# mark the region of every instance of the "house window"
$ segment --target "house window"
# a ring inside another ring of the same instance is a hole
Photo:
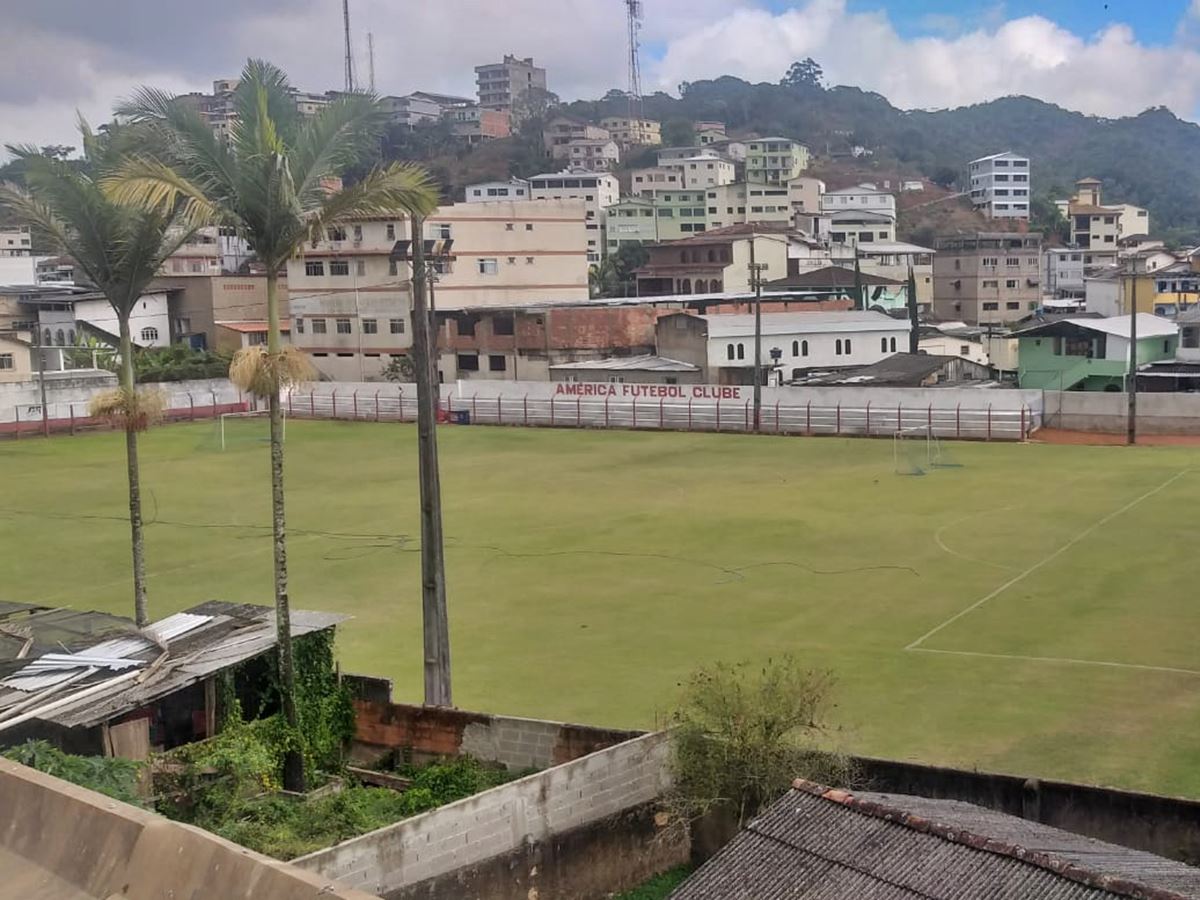
[[[479,371],[479,358],[478,354],[457,354],[457,368],[461,371]]]
[[[492,354],[488,356],[489,366],[489,371],[498,372],[506,371],[507,365],[507,361],[505,356],[500,354]]]
[[[378,334],[378,324],[376,319],[363,319],[361,323],[362,332],[365,334]]]
[[[792,356],[800,356],[799,347],[799,341],[792,341]]]
[[[998,265],[998,258],[994,257],[982,257],[981,264],[986,267],[991,266],[993,267]]]
[[[359,259],[355,261],[356,270],[356,276],[366,276],[366,264],[365,260]]]
[[[306,276],[324,276],[324,265],[323,261],[317,260],[306,260],[305,265],[305,272]]]
[[[515,226],[514,227],[514,223],[506,223],[505,226],[505,230],[508,231],[513,231]]]
[[[895,337],[890,338],[890,352],[896,352],[897,348],[897,342]]]
[[[434,236],[435,239],[447,240],[451,238],[451,224],[436,224],[433,226]]]
[[[1017,288],[1018,284],[1017,280],[1010,279],[1005,281],[1005,287],[1008,289],[1013,289]]]
[[[744,344],[740,343],[737,346],[737,358],[742,361],[745,357],[745,348]]]
[[[1006,309],[1011,310],[1020,310],[1020,303],[1017,301],[1007,301],[1006,304]]]
[[[351,321],[347,318],[338,318],[336,321],[336,332],[339,334],[351,334]]]
[[[1165,339],[1163,342],[1163,352],[1168,353],[1170,349],[1170,341]]]
[[[493,335],[503,335],[510,336],[514,334],[514,321],[513,316],[497,316],[492,319],[492,331]]]
[[[887,352],[888,348],[888,342],[887,338],[881,338],[881,352]]]
[[[341,259],[330,260],[330,266],[329,268],[331,276],[349,276],[349,260]]]
[[[312,334],[323,334],[327,333],[327,321],[323,318],[316,318],[312,320]]]
[[[835,342],[835,355],[842,355],[843,351],[843,343],[841,339],[837,339]]]
[[[394,223],[387,223],[386,228],[386,239],[390,241],[394,241],[396,232]]]
[[[361,241],[363,238],[363,230],[361,224],[357,224],[353,226],[353,236],[355,241]]]
[[[982,304],[984,311],[997,311],[999,307],[998,302],[986,302]]]
[[[1011,267],[1018,267],[1020,264],[1020,259],[1013,257],[1006,257],[1006,266]]]
[[[495,275],[498,271],[498,262],[496,258],[481,258],[477,260],[478,273],[486,275]]]
[[[727,345],[727,360],[735,360],[735,346],[731,343]]]
[[[802,340],[800,344],[800,356],[807,356],[809,352],[809,348],[807,340]]]
[[[146,327],[141,330],[141,341],[148,342],[157,341],[159,336],[157,328],[153,327]],[[59,340],[58,343],[63,344],[62,332],[61,329],[58,333]]]
[[[396,260],[389,260],[388,273],[390,276],[394,276],[398,275],[398,264]]]
[[[528,231],[533,231],[534,227],[533,223],[526,223],[525,226],[525,230]]]
[[[294,321],[293,328],[296,333],[301,334],[305,333],[305,324],[303,318],[296,318]]]
[[[340,226],[334,226],[327,229],[327,236],[329,241],[344,241],[346,238],[346,232],[344,228]]]
[[[0,354],[0,370],[11,370],[15,368],[14,359],[14,354],[10,353]]]
[[[998,280],[983,280],[981,284],[983,289],[994,288],[998,288]]]
[[[851,340],[846,338],[845,343],[845,352],[847,355],[851,353]]]
[[[525,264],[530,265],[534,264],[534,257],[525,257]]]
[[[391,334],[401,334],[405,333],[405,323],[403,319],[394,318],[389,320],[389,328]]]

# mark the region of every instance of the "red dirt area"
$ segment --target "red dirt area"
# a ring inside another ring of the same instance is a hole
[[[1113,446],[1126,444],[1126,434],[1099,433],[1043,428],[1036,431],[1031,437],[1031,441],[1051,444]],[[1138,434],[1136,444],[1148,446],[1200,446],[1200,435],[1178,435]]]

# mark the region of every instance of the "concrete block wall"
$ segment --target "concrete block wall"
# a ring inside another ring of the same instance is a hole
[[[418,761],[439,756],[470,755],[484,761],[500,763],[511,770],[548,767],[579,758],[598,749],[612,746],[636,736],[641,732],[607,729],[542,720],[391,703],[381,699],[377,687],[372,684],[371,699],[362,699],[364,692],[354,702],[356,717],[356,741],[372,748],[400,749]]]
[[[660,798],[668,786],[666,762],[669,747],[664,733],[643,735],[521,779],[295,860],[293,864],[351,886],[385,895],[514,852],[531,843],[551,841],[561,835],[641,807]],[[531,740],[518,752],[533,754],[537,741]],[[520,731],[496,733],[517,734],[521,746]]]
[[[1049,427],[1097,433],[1124,433],[1127,422],[1128,394],[1115,392],[1045,391],[1045,424]],[[1159,393],[1139,392],[1137,399],[1139,432],[1150,434],[1200,434],[1200,395],[1185,393]]]

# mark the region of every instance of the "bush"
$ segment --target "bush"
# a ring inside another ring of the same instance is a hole
[[[45,741],[31,740],[4,752],[6,758],[53,776],[135,806],[144,805],[137,791],[138,780],[143,764],[130,760],[113,757],[84,757],[65,753]]]
[[[174,344],[168,347],[144,349],[134,354],[135,379],[140,383],[164,382],[227,377],[231,358],[228,354],[193,349],[185,344]]]

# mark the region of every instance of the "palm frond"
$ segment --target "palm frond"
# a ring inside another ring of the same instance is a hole
[[[293,152],[293,171],[299,182],[297,192],[302,204],[313,205],[322,192],[321,181],[330,175],[339,173],[368,159],[377,150],[388,119],[387,111],[372,95],[351,94],[334,101],[300,127]]]
[[[330,226],[357,216],[396,214],[409,214],[426,215],[437,207],[438,194],[433,182],[422,167],[408,163],[391,163],[373,169],[360,181],[326,197],[322,205],[310,213],[308,219],[310,235],[316,237]]]
[[[234,96],[237,121],[230,133],[231,142],[239,159],[261,154],[262,148],[259,141],[262,136],[263,119],[271,122],[270,130],[286,142],[295,132],[299,116],[286,73],[265,60],[251,59],[246,64]]]
[[[147,209],[169,210],[178,206],[178,221],[187,229],[222,223],[225,211],[211,200],[201,188],[167,164],[158,160],[142,157],[129,157],[122,162],[113,173],[104,178],[102,183],[105,193],[117,203]]]

